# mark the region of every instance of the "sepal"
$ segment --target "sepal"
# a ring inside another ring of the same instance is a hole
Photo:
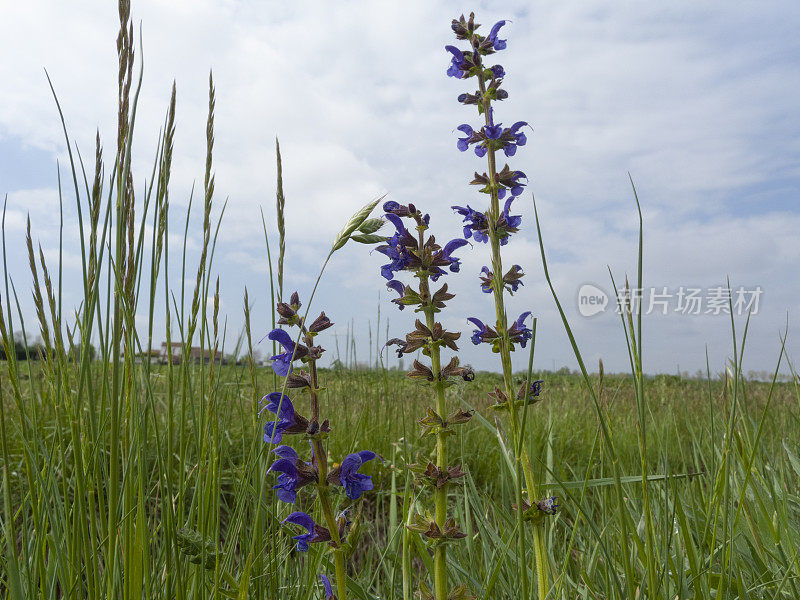
[[[472,410],[468,411],[456,410],[445,420],[435,411],[430,406],[427,410],[427,416],[417,421],[423,429],[420,438],[437,434],[443,431],[449,434],[455,433],[449,427],[452,425],[459,425],[468,422],[474,413]]]
[[[440,379],[448,385],[452,382],[448,381],[450,377],[461,377],[464,381],[469,382],[473,381],[475,378],[475,374],[472,368],[467,365],[463,366],[459,366],[459,358],[454,356],[446,366],[440,371]]]
[[[289,389],[295,389],[311,387],[311,379],[310,374],[304,371],[294,372],[289,373],[286,379],[286,387]]]
[[[460,470],[460,466],[449,466],[445,469],[439,468],[430,461],[426,467],[418,464],[412,464],[408,465],[408,469],[416,474],[416,480],[419,485],[436,489],[440,489],[452,482],[461,483],[455,480],[465,477],[466,473]]]
[[[324,419],[321,424],[317,421],[310,421],[306,430],[306,438],[310,440],[316,440],[314,439],[324,440],[331,431],[328,419]]]
[[[427,410],[427,416],[418,420],[418,422],[422,428],[420,439],[429,435],[434,435],[446,427],[445,422],[441,416],[435,411],[430,406]],[[414,470],[409,465],[409,469]]]
[[[413,363],[413,369],[406,375],[410,378],[415,379],[424,379],[430,382],[434,382],[434,376],[432,370],[428,367],[421,363],[415,359]]]
[[[451,517],[445,521],[444,527],[440,528],[433,520],[428,523],[428,529],[420,534],[428,538],[428,544],[432,549],[442,544],[451,543],[467,536],[465,535],[455,523],[455,519]]]

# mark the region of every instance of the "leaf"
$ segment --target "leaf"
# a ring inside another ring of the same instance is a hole
[[[800,476],[800,459],[791,451],[789,447],[784,440],[783,444],[785,451],[786,449],[787,454],[790,464],[797,475]]]
[[[249,583],[250,579],[250,572],[252,561],[252,553],[250,553],[247,558],[247,560],[242,574],[240,578],[238,596],[238,600],[247,600],[248,596]]]

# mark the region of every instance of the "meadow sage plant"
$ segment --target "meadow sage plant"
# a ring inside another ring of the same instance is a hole
[[[492,64],[491,56],[506,48],[506,40],[499,37],[507,21],[501,20],[493,25],[487,35],[481,35],[473,13],[467,19],[463,16],[452,21],[452,29],[457,39],[467,44],[466,49],[450,45],[445,47],[452,59],[446,75],[461,80],[476,80],[478,89],[460,94],[457,101],[464,105],[476,107],[482,121],[479,125],[461,124],[456,128],[460,133],[456,146],[462,153],[472,149],[477,156],[488,160],[488,170],[482,173],[476,172],[471,184],[488,197],[488,207],[482,212],[467,205],[451,207],[463,218],[463,238],[490,245],[492,265],[482,267],[479,278],[481,291],[493,295],[495,310],[494,327],[473,316],[468,319],[475,327],[471,340],[476,345],[487,344],[500,356],[504,379],[504,389],[496,389],[493,394],[493,408],[506,414],[515,441],[516,459],[524,475],[527,499],[518,494],[517,503],[522,519],[532,522],[534,527],[534,548],[539,598],[547,596],[549,586],[543,535],[541,525],[546,514],[556,514],[556,498],[538,499],[536,483],[524,439],[524,419],[520,411],[538,400],[542,381],[526,381],[519,390],[512,376],[511,352],[518,346],[524,349],[534,333],[526,324],[531,313],[525,311],[509,325],[504,303],[504,295],[516,292],[523,283],[524,270],[516,264],[504,272],[501,249],[521,227],[522,217],[511,213],[513,201],[524,192],[527,178],[523,172],[512,168],[507,164],[499,165],[498,159],[514,157],[518,148],[526,144],[526,121],[518,121],[507,127],[497,120],[492,104],[507,99],[508,93],[502,86],[506,72],[500,64]],[[527,595],[527,570],[521,569],[523,595]],[[520,550],[524,551],[524,531],[520,529]]]
[[[276,374],[285,378],[283,390],[270,393],[262,399],[263,409],[276,415],[264,427],[264,441],[270,444],[280,444],[285,435],[302,435],[310,444],[310,460],[303,460],[295,448],[285,445],[278,445],[271,450],[278,457],[269,469],[277,474],[276,490],[279,500],[292,504],[296,502],[298,491],[307,486],[316,488],[316,502],[325,524],[315,522],[311,515],[301,511],[292,512],[283,521],[299,528],[303,532],[293,537],[298,551],[307,551],[312,543],[326,543],[333,549],[338,600],[346,599],[346,574],[345,559],[354,540],[348,536],[351,524],[347,509],[341,510],[337,516],[331,496],[331,487],[341,487],[349,501],[359,500],[363,492],[373,489],[371,477],[360,472],[361,466],[377,457],[376,453],[366,450],[350,454],[329,470],[324,440],[331,432],[329,421],[320,416],[319,396],[321,391],[318,378],[317,362],[325,350],[315,343],[316,335],[334,325],[323,311],[308,327],[298,313],[301,304],[297,291],[291,295],[289,302],[278,302],[276,310],[280,316],[278,324],[298,328],[301,332],[296,342],[286,329],[277,328],[268,333],[268,338],[280,344],[284,351],[272,357],[272,366]],[[310,416],[300,414],[285,390],[292,390],[291,394],[306,393],[310,401]],[[326,575],[320,575],[327,599],[336,599]],[[308,370],[294,371],[295,362],[307,366]]]
[[[431,388],[436,406],[428,408],[426,417],[419,420],[422,430],[421,437],[434,436],[436,441],[436,463],[408,465],[419,485],[434,492],[434,514],[415,515],[409,528],[425,537],[434,554],[433,597],[423,582],[420,586],[422,597],[440,600],[467,598],[466,588],[463,584],[450,591],[447,583],[446,544],[465,537],[447,511],[447,492],[450,485],[466,474],[448,462],[447,437],[454,433],[453,426],[467,423],[472,413],[458,409],[450,413],[446,405],[445,389],[457,378],[472,382],[475,373],[468,367],[460,366],[458,357],[454,355],[444,367],[440,352],[444,348],[457,352],[456,340],[462,335],[445,329],[434,317],[454,295],[449,292],[446,282],[434,290],[432,285],[449,272],[459,272],[460,260],[452,254],[469,242],[457,238],[440,247],[433,235],[426,235],[430,220],[429,214],[423,215],[412,203],[407,206],[391,201],[384,204],[385,218],[395,226],[395,233],[376,249],[389,258],[390,262],[382,266],[381,273],[389,281],[386,286],[399,296],[391,301],[402,310],[407,306],[415,306],[414,311],[424,315],[424,321],[416,319],[414,328],[405,338],[389,340],[388,345],[396,345],[398,356],[420,352],[430,358],[430,366],[415,359],[408,376]],[[394,278],[396,273],[412,272],[417,283],[404,283]]]

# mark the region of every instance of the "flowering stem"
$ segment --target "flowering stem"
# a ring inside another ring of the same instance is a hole
[[[317,437],[313,439],[312,444],[319,472],[317,486],[319,503],[332,539],[337,546],[334,552],[334,558],[338,599],[342,600],[346,599],[346,570],[344,552],[339,535],[338,527],[331,503],[327,480],[328,470],[327,455],[321,439]],[[312,414],[312,421],[318,421],[319,415],[318,380],[316,364],[316,360],[310,360],[311,384],[310,390]]]
[[[445,543],[439,543],[434,550],[434,599],[439,600],[447,600],[448,595],[446,552],[446,547]],[[441,368],[440,349],[438,343],[432,343],[430,347],[431,367],[434,380],[433,384],[436,396],[436,411],[442,418],[446,418],[446,403],[443,384],[440,377]],[[435,310],[429,288],[429,275],[423,270],[420,274],[420,292],[422,297],[428,299],[422,304],[422,309],[426,317],[426,326],[433,332],[435,320],[434,316]],[[436,488],[434,496],[435,508],[435,521],[440,530],[444,531],[447,518],[447,496],[446,485]],[[437,467],[441,470],[447,470],[446,431],[442,429],[437,434]],[[420,253],[424,245],[422,228],[420,228],[419,239]]]
[[[497,332],[501,339],[500,353],[511,428],[516,441],[525,433],[519,430],[517,408],[515,403],[516,393],[514,388],[507,319],[504,306],[505,285],[503,281],[503,271],[499,237],[496,230],[496,224],[500,215],[495,148],[489,145],[487,154],[491,203],[487,212],[488,232],[492,254],[492,263],[493,283],[492,288],[497,320]],[[537,577],[538,598],[542,599],[546,598],[549,585],[546,567],[546,552],[541,524],[535,524],[533,530],[535,570]],[[516,460],[521,463],[525,479],[528,501],[532,503],[538,496],[537,488],[527,448],[522,444],[521,452],[517,453]],[[485,76],[482,67],[477,74],[483,105],[483,109],[486,125],[490,127],[490,100],[486,95]],[[517,509],[522,510],[521,503]],[[520,545],[524,543],[521,536]]]

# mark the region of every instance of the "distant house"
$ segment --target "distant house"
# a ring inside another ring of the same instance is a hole
[[[161,352],[155,349],[148,352],[146,351],[138,353],[134,355],[134,363],[141,364],[145,362],[149,354],[151,364],[153,362],[161,362]]]
[[[163,364],[172,363],[173,365],[181,363],[183,355],[183,344],[179,342],[174,342],[169,346],[164,341],[161,345],[160,360]],[[207,364],[211,361],[212,354],[210,349],[202,349],[198,346],[189,347],[188,360],[192,362]],[[214,356],[214,362],[218,364],[222,362],[222,357],[219,353]]]
[[[176,364],[180,364],[182,356],[183,343],[177,342],[172,342],[169,348],[166,342],[161,342],[160,363],[165,364],[169,363]]]

